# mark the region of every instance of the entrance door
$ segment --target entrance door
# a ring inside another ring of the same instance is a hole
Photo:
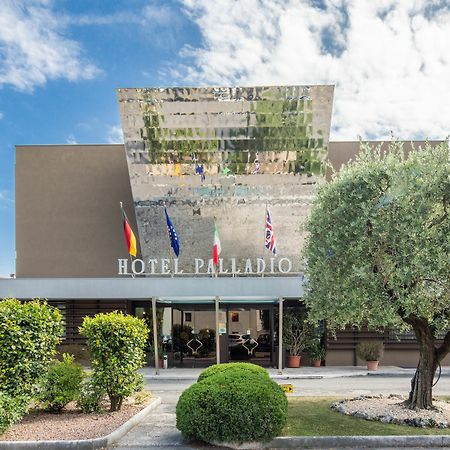
[[[174,367],[197,368],[203,368],[216,363],[216,351],[215,314],[214,305],[197,305],[178,305],[172,308],[172,334],[171,343],[172,359]]]
[[[228,336],[228,352],[229,360],[234,362],[239,361],[245,361],[264,366],[271,366],[273,357],[273,311],[272,307],[262,307],[258,308],[246,307],[235,307],[230,305],[227,312]]]

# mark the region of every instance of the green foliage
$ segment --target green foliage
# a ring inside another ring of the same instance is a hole
[[[214,375],[192,385],[181,396],[176,407],[177,421],[177,427],[186,437],[200,439],[207,442],[233,442],[256,441],[268,441],[280,433],[287,419],[287,401],[286,396],[278,384],[265,375],[244,370],[235,369]]]
[[[337,412],[331,408],[332,403],[343,398],[318,396],[320,397],[289,397],[289,404],[288,421],[282,433],[283,436],[363,436],[420,435],[431,435],[448,434],[448,429],[425,428],[403,425],[389,424],[346,415]]]
[[[379,361],[383,354],[384,349],[384,345],[382,341],[362,341],[357,344],[356,349],[357,355],[362,359],[366,361]]]
[[[220,374],[226,373],[237,374],[241,374],[246,373],[259,375],[269,377],[267,371],[263,368],[254,364],[248,363],[226,363],[224,364],[216,364],[209,367],[204,370],[200,375],[197,381],[199,382],[213,376]]]
[[[142,404],[149,400],[152,396],[151,392],[145,390],[141,390],[137,392],[134,398],[134,404],[138,405],[141,404]]]
[[[298,308],[285,308],[283,318],[283,341],[292,356],[299,356],[303,350],[307,347],[308,341],[308,336],[311,332],[311,324],[307,322],[307,318],[305,310]]]
[[[215,351],[215,331],[209,328],[205,328],[200,330],[197,337],[201,341],[202,345],[198,352],[200,356],[208,356],[211,352]]]
[[[87,345],[92,357],[93,378],[95,383],[106,391],[111,403],[111,411],[120,410],[123,399],[139,389],[142,384],[142,377],[136,371],[143,365],[145,358],[145,351],[148,335],[148,328],[144,320],[115,311],[107,314],[98,314],[93,318],[85,317],[79,331],[87,339]]]
[[[187,347],[186,346],[187,342],[191,339],[192,333],[192,327],[188,325],[174,324],[172,328],[172,336],[173,342],[174,352],[185,352]]]
[[[101,407],[101,403],[104,398],[106,394],[105,390],[101,387],[98,386],[92,378],[90,378],[83,381],[80,388],[79,394],[76,401],[77,407],[80,408],[83,413],[89,413],[96,412],[100,411]]]
[[[0,390],[14,397],[18,395],[31,393],[35,384],[46,370],[56,352],[56,345],[60,340],[63,330],[62,318],[58,310],[39,300],[21,302],[15,299],[7,299],[0,302]]]
[[[27,395],[23,395],[11,396],[5,392],[0,391],[0,435],[4,433],[9,427],[21,420],[26,413],[28,409],[29,398]]]
[[[317,339],[311,340],[309,341],[306,349],[309,356],[311,360],[321,360],[325,358],[326,354],[326,349],[322,346],[319,338],[315,338]]]
[[[412,151],[405,158],[401,143],[392,142],[387,153],[382,154],[380,148],[372,149],[363,144],[360,154],[355,161],[343,167],[330,183],[323,185],[319,191],[306,228],[310,232],[305,250],[308,283],[305,298],[312,320],[327,319],[328,330],[341,329],[348,325],[357,326],[367,325],[371,328],[392,327],[408,327],[405,323],[412,323],[411,318],[418,317],[426,320],[435,336],[450,329],[450,268],[449,259],[450,237],[450,154],[448,144],[443,143],[433,148],[429,145]]]
[[[62,361],[56,361],[51,365],[41,381],[38,392],[37,399],[42,403],[44,408],[54,412],[59,412],[71,401],[75,400],[78,396],[80,389],[80,385],[84,376],[83,368],[78,364],[74,362],[74,356],[64,352]]]

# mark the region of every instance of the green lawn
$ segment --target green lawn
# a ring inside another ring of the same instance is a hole
[[[315,436],[378,435],[441,435],[450,434],[450,429],[428,429],[392,424],[384,424],[379,422],[366,420],[349,416],[336,412],[330,408],[330,405],[340,398],[328,397],[290,397],[289,402],[288,422],[283,430],[282,435],[287,436]]]

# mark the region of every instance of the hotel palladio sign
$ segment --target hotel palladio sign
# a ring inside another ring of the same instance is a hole
[[[194,275],[209,274],[215,274],[232,276],[241,275],[286,274],[292,272],[292,261],[287,257],[279,258],[272,257],[267,259],[261,258],[249,258],[242,260],[235,258],[224,259],[219,257],[219,264],[215,268],[212,258],[208,260],[197,258],[193,258]],[[178,258],[173,259],[165,258],[144,260],[139,258],[131,260],[124,258],[118,258],[118,275],[175,275],[187,274],[183,269]]]

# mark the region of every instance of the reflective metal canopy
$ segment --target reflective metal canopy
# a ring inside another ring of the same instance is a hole
[[[299,298],[303,296],[302,278],[292,277],[201,278],[145,278],[48,278],[10,279],[0,280],[0,298],[17,298],[21,299],[42,298],[53,300],[117,299],[146,300],[155,297],[162,301],[170,303],[187,303],[212,302],[217,295],[223,301],[247,303],[254,302],[276,302],[280,297],[289,298]]]

